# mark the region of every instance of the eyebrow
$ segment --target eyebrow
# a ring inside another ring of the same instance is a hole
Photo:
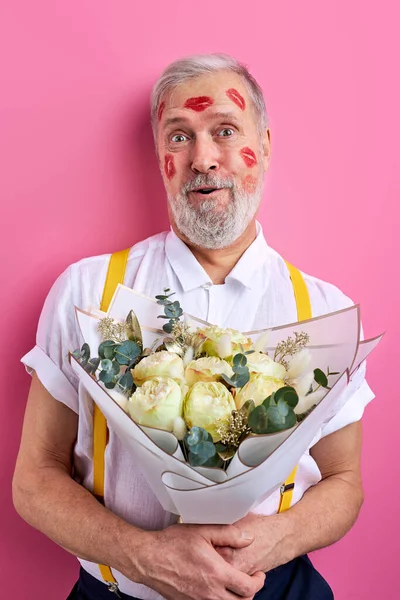
[[[225,121],[230,121],[238,125],[240,123],[237,117],[234,113],[230,112],[223,112],[219,111],[214,113],[211,118],[216,119],[221,119]],[[181,123],[187,123],[191,120],[184,116],[180,116],[178,117],[171,117],[166,119],[164,124],[165,128],[170,127],[168,126],[175,125]]]

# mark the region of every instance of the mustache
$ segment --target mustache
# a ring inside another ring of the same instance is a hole
[[[199,174],[193,179],[187,182],[182,186],[181,191],[182,194],[187,194],[190,192],[200,188],[216,188],[214,189],[226,188],[233,189],[235,186],[234,182],[231,178],[227,177],[222,177],[215,174]]]

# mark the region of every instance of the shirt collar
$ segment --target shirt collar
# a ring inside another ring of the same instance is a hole
[[[166,237],[165,249],[167,257],[175,273],[179,280],[184,292],[203,286],[211,286],[212,282],[209,276],[183,241],[171,230]],[[233,279],[249,289],[252,289],[256,284],[255,274],[259,270],[261,266],[265,264],[269,257],[269,248],[264,237],[261,224],[257,222],[257,236],[253,243],[248,247],[235,266],[226,278],[226,282]]]

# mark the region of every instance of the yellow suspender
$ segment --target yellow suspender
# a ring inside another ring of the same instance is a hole
[[[93,402],[93,468],[94,472],[93,479],[93,493],[102,503],[104,499],[105,450],[107,443],[107,424],[104,416],[96,404]],[[107,312],[110,303],[118,283],[123,283],[129,251],[128,249],[112,254],[109,265],[104,289],[100,307],[102,311]],[[99,565],[100,572],[104,580],[113,592],[117,590],[117,583],[111,571],[110,567],[103,565]]]
[[[312,318],[312,310],[308,290],[301,274],[296,268],[289,263],[285,261],[289,271],[294,292],[297,310],[298,322]],[[292,499],[297,466],[296,466],[285,482],[281,487],[281,495],[278,513],[284,512],[290,508]]]
[[[104,495],[104,474],[105,462],[104,457],[107,440],[107,426],[105,417],[94,402],[93,443],[94,481],[93,488],[94,495],[103,501]],[[109,305],[118,283],[123,283],[129,250],[129,249],[112,254],[110,261],[100,308],[105,313],[108,309]],[[306,320],[312,318],[311,304],[307,288],[301,273],[294,267],[286,262],[292,282],[296,302],[298,321]],[[281,488],[281,498],[278,512],[282,512],[290,508],[293,493],[294,483],[297,467],[296,467]],[[114,591],[118,587],[109,567],[104,565],[98,565],[103,578]]]

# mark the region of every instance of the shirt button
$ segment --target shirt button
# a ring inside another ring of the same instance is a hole
[[[206,283],[201,286],[204,289],[208,289],[210,288],[212,284],[209,282]]]

